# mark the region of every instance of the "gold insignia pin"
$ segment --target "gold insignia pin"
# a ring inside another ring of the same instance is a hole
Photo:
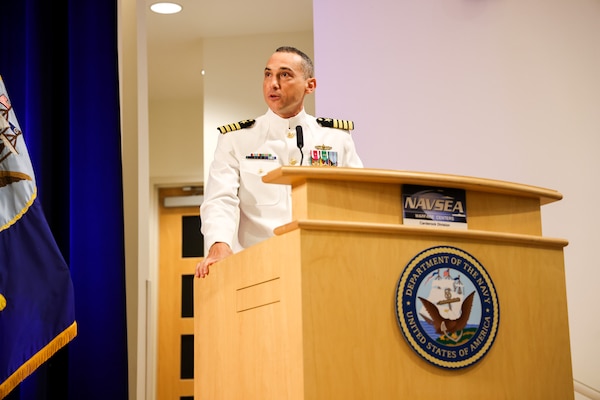
[[[321,150],[331,150],[332,148],[331,146],[327,146],[323,144],[324,145],[319,145],[315,146],[316,149]]]

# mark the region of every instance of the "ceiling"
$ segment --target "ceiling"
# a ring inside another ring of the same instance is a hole
[[[201,77],[202,63],[202,39],[209,38],[265,34],[283,32],[312,31],[312,0],[173,0],[184,8],[179,14],[161,15],[149,10],[150,5],[161,0],[146,0],[147,11],[146,15],[149,88],[149,99],[193,98],[202,96],[202,81]]]

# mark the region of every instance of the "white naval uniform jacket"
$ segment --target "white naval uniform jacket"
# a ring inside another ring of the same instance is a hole
[[[296,126],[302,126],[304,142],[302,165],[310,165],[310,150],[322,145],[329,146],[338,153],[338,166],[349,167],[363,167],[349,131],[323,127],[318,124],[315,117],[309,115],[303,110],[295,117],[283,119],[269,109],[266,114],[257,118],[251,127],[220,134],[217,146],[204,190],[204,198],[200,210],[202,222],[202,231],[207,249],[215,242],[226,242],[236,252],[273,236],[275,228],[291,221],[291,186],[285,185],[264,183],[261,178],[269,171],[284,165],[299,165],[302,156],[297,146]],[[272,159],[256,158],[257,153],[265,158],[270,154]]]

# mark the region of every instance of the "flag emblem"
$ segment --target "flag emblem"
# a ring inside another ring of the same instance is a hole
[[[77,326],[74,315],[73,289],[69,269],[55,242],[37,198],[37,190],[33,169],[22,133],[1,77],[0,78],[0,250],[0,348],[0,398],[4,398],[12,389],[77,335]]]

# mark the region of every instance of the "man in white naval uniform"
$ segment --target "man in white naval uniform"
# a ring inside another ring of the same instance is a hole
[[[200,210],[204,240],[209,250],[204,260],[196,266],[196,277],[208,276],[210,265],[238,251],[271,237],[275,228],[291,221],[291,189],[289,185],[267,184],[260,179],[268,172],[283,165],[311,165],[313,150],[327,148],[331,156],[337,156],[337,166],[361,168],[363,164],[357,153],[349,129],[353,128],[351,122],[317,118],[307,114],[304,109],[304,96],[314,92],[316,85],[312,60],[302,52],[292,47],[280,47],[268,60],[264,73],[263,94],[269,109],[266,114],[258,118],[220,127],[220,135],[204,192],[204,199]],[[302,152],[298,146],[297,127],[301,127],[303,139]]]

